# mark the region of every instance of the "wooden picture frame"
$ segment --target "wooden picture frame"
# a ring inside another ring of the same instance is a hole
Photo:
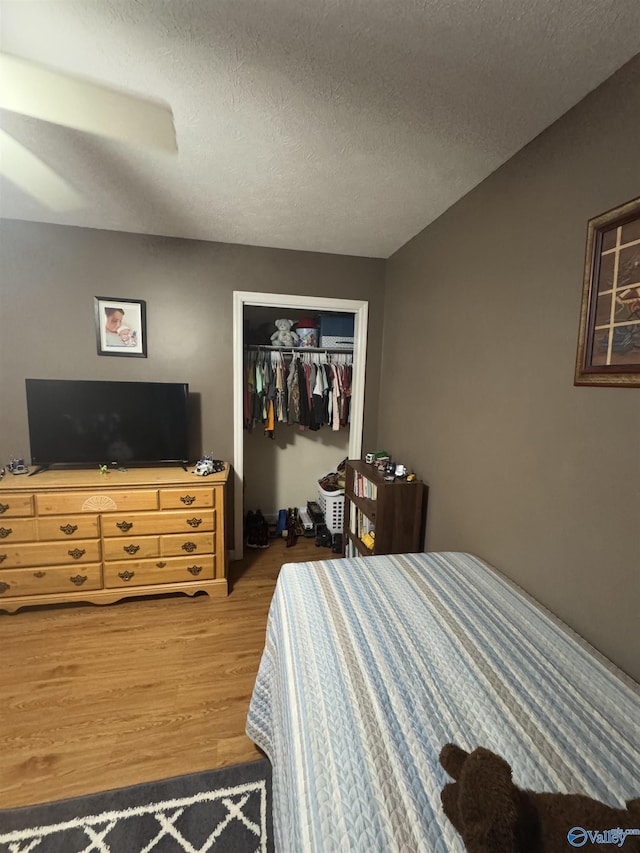
[[[147,357],[146,328],[146,305],[145,301],[108,297],[94,297],[95,324],[98,356]]]
[[[640,387],[640,199],[639,197],[588,221],[584,279],[574,385],[585,385]]]

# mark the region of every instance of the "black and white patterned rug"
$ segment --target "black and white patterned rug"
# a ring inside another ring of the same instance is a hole
[[[271,766],[267,759],[254,762],[45,804],[0,811],[0,853],[182,853],[273,853],[271,809]]]

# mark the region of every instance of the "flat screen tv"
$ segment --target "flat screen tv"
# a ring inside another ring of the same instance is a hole
[[[32,464],[44,467],[55,465],[77,466],[110,465],[137,465],[171,463],[185,464],[189,458],[188,384],[183,383],[26,379],[26,393],[30,444]]]

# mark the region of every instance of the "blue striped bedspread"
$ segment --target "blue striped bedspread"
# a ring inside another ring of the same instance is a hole
[[[247,718],[247,734],[268,754],[273,766],[273,800],[276,849],[282,853],[328,851],[463,853],[465,847],[442,811],[439,792],[449,779],[437,760],[442,745],[452,741],[470,751],[480,744],[502,755],[512,765],[515,784],[536,790],[580,792],[618,807],[640,792],[640,689],[556,618],[484,562],[469,554],[448,552],[290,563],[282,567],[270,608],[265,646]]]

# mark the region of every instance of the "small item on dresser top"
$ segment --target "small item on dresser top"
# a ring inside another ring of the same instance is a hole
[[[386,462],[384,469],[385,480],[394,480],[396,475],[396,463],[391,460]]]
[[[408,470],[404,464],[398,463],[395,467],[395,474],[396,478],[404,478],[407,476]]]
[[[29,471],[28,467],[25,464],[23,459],[11,459],[8,464],[7,468],[11,474],[27,474]]]
[[[375,456],[374,453],[367,453],[365,456],[365,462],[368,464],[373,464],[375,460]]]
[[[214,459],[212,455],[205,455],[195,465],[194,473],[201,476],[207,476],[214,473],[219,473],[225,470],[225,464],[223,460]]]

